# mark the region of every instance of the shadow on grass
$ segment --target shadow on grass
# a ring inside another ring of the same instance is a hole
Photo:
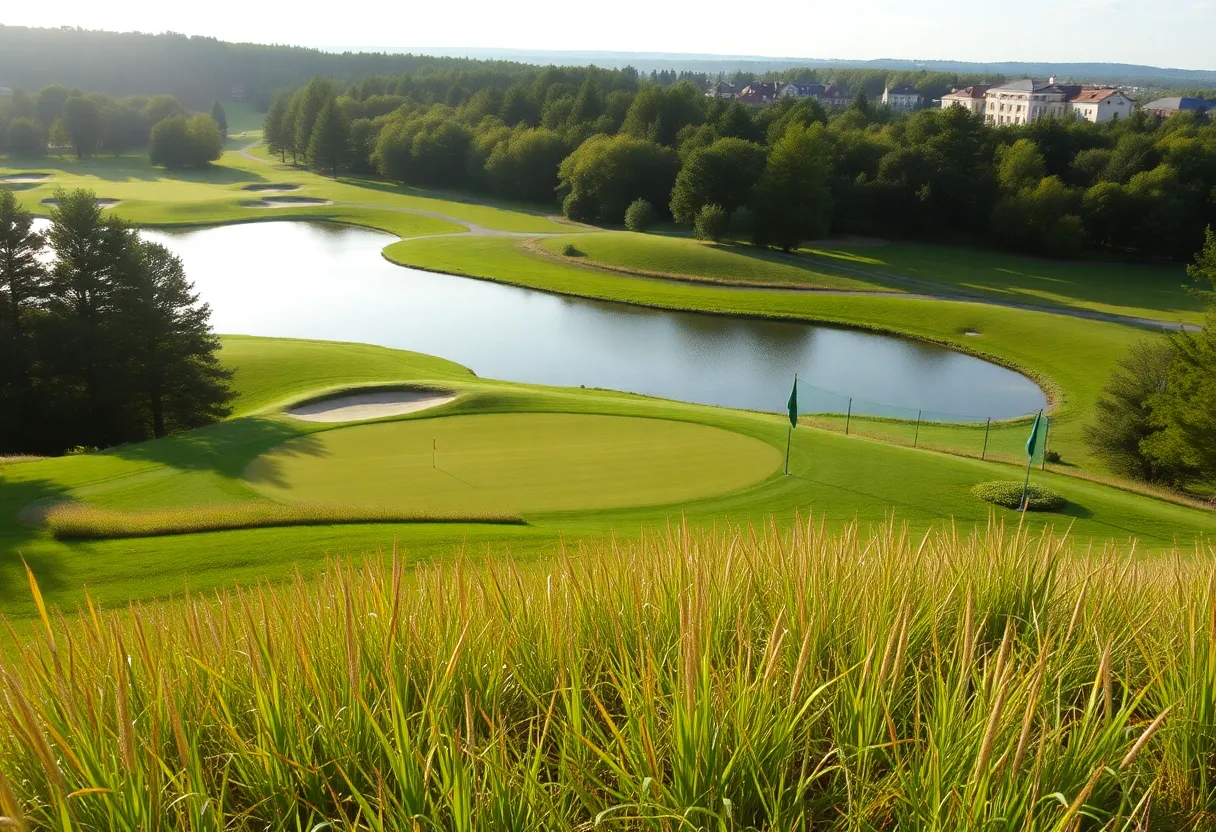
[[[383,180],[356,175],[340,177],[337,181],[341,183],[386,193],[479,206],[543,217],[561,212],[558,205],[546,206],[533,204],[491,200],[467,193],[399,184]]]
[[[36,524],[30,521],[26,506],[51,503],[64,497],[65,489],[60,485],[45,479],[18,479],[15,474],[16,468],[10,469],[0,466],[0,613],[10,608],[10,604],[27,605],[30,600],[29,587],[22,560],[28,564],[35,575],[43,592],[51,592],[61,587],[63,583],[57,559],[49,553],[34,550],[29,547],[42,533]]]
[[[148,182],[161,181],[224,185],[267,181],[265,177],[256,171],[211,164],[199,169],[179,170],[173,171],[151,165],[147,157],[126,155],[117,157],[101,156],[78,160],[73,157],[46,157],[39,159],[17,160],[4,159],[4,166],[11,170],[46,172],[51,174],[44,184],[52,184],[57,173],[81,176],[92,176],[103,180],[115,182],[144,181]]]
[[[249,463],[271,449],[290,441],[284,452],[292,456],[322,456],[325,447],[312,435],[284,420],[247,417],[224,422],[160,440],[134,444],[107,450],[104,454],[131,461],[154,463],[182,471],[209,471],[230,479],[242,478]],[[281,484],[281,465],[267,458],[260,463],[257,481]]]

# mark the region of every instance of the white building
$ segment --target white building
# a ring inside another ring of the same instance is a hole
[[[892,89],[888,87],[883,90],[882,103],[897,111],[916,109],[920,105],[922,98],[921,94],[916,90],[911,88],[900,88]]]
[[[1119,90],[1111,88],[1085,88],[1080,85],[1056,83],[1053,78],[1045,83],[1024,79],[999,86],[977,85],[953,92],[942,97],[942,107],[961,106],[984,118],[987,123],[995,125],[1023,125],[1045,118],[1078,117],[1097,123],[1107,121],[1115,117],[1126,118],[1134,110],[1135,101]]]

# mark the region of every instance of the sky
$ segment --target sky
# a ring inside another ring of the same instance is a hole
[[[943,59],[973,61],[1114,62],[1194,69],[1216,69],[1216,0],[1021,0],[1017,4],[980,0],[850,0],[844,3],[798,0],[754,6],[726,0],[615,0],[597,4],[555,0],[471,0],[403,3],[386,0],[345,0],[335,12],[319,13],[308,0],[299,5],[258,2],[213,5],[143,0],[57,0],[45,3],[16,0],[0,11],[1,24],[158,32],[173,31],[228,40],[324,47],[492,47],[530,49],[673,52],[835,59]]]

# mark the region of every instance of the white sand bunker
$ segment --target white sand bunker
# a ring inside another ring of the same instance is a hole
[[[97,205],[102,208],[114,207],[120,204],[121,200],[110,198],[98,198],[96,201]],[[58,200],[54,198],[47,198],[40,201],[43,205],[54,206],[58,205]]]
[[[332,201],[324,199],[305,197],[296,197],[285,196],[281,197],[266,197],[262,199],[245,203],[246,207],[266,208],[300,206],[331,205]]]
[[[296,184],[291,184],[282,183],[278,184],[252,184],[244,187],[244,191],[257,192],[281,193],[299,190],[301,186]]]
[[[9,175],[0,175],[0,184],[33,184],[40,183],[48,179],[50,175],[45,173],[27,173],[29,174]]]
[[[290,416],[311,422],[339,422],[367,420],[420,411],[451,402],[457,397],[453,394],[437,391],[416,390],[412,391],[387,391],[348,395],[315,401],[294,407],[287,411]]]

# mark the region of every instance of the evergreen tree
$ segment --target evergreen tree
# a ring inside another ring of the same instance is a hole
[[[121,276],[117,292],[117,314],[124,343],[126,382],[124,386],[129,395],[128,405],[137,408],[144,420],[143,431],[158,439],[170,432],[198,427],[226,417],[232,394],[227,385],[233,374],[218,362],[219,340],[209,328],[210,308],[200,302],[185,274],[180,260],[160,244],[136,242]]]
[[[291,95],[285,92],[280,92],[275,94],[264,122],[263,133],[263,139],[270,153],[280,153],[281,162],[285,162],[285,155],[292,143],[287,130],[288,111]]]
[[[317,119],[326,104],[334,100],[336,96],[333,86],[328,80],[321,78],[314,78],[304,87],[295,93],[292,100],[296,104],[294,115],[294,128],[295,132],[293,157],[297,154],[307,154]]]
[[[348,151],[349,125],[339,106],[332,100],[325,104],[316,119],[312,135],[308,145],[308,164],[315,169],[329,169],[333,177],[337,177],[339,164],[345,161]]]
[[[226,114],[220,102],[217,99],[213,104],[210,113],[212,119],[215,123],[222,139],[226,139],[228,135],[228,126],[226,118]]]
[[[13,193],[0,187],[0,306],[0,352],[8,357],[0,366],[0,452],[20,450],[17,439],[28,434],[31,427],[38,423],[32,395],[33,389],[32,366],[35,358],[28,316],[45,302],[49,290],[45,268],[39,258],[46,242],[32,227],[33,215],[21,209]]]

